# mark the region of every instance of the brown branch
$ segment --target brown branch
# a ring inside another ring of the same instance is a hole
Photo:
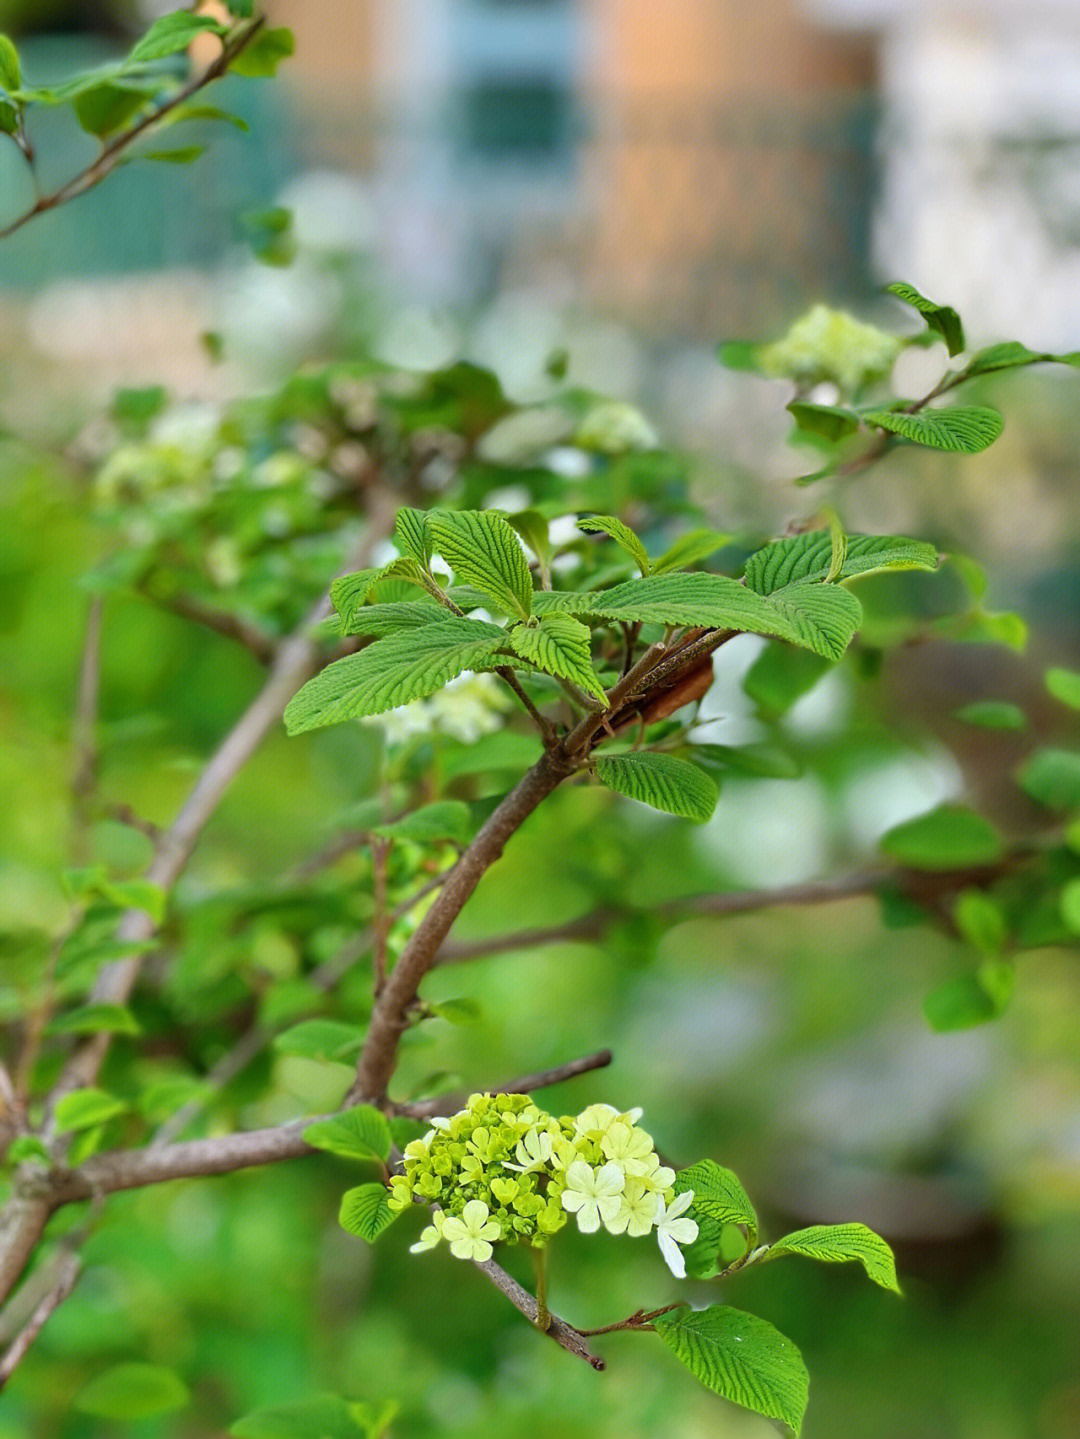
[[[250,24],[237,28],[222,47],[222,51],[213,62],[154,110],[105,145],[95,160],[57,189],[39,197],[31,207],[0,230],[0,240],[7,238],[39,215],[56,208],[90,191],[103,181],[117,166],[135,141],[195,95],[225,74],[232,63],[250,43],[265,24],[263,17],[257,17]]]
[[[374,994],[377,998],[386,983],[388,951],[388,940],[392,919],[388,912],[387,888],[388,876],[388,864],[392,841],[379,836],[373,836],[371,842],[373,881],[374,915],[372,922],[372,947],[374,978]]]
[[[236,615],[215,609],[190,596],[179,593],[165,597],[153,594],[142,588],[135,592],[153,605],[183,619],[188,620],[222,637],[236,641],[247,649],[262,665],[272,662],[278,648],[278,641],[257,626]]]
[[[76,863],[84,863],[92,797],[96,787],[100,757],[97,735],[100,690],[103,599],[99,594],[91,599],[88,610],[72,732],[74,761],[70,788],[71,792],[73,825],[73,856]]]
[[[510,1301],[535,1327],[537,1322],[538,1310],[537,1300],[493,1260],[475,1265]],[[582,1359],[596,1371],[603,1371],[606,1366],[604,1361],[590,1350],[581,1332],[551,1312],[548,1326],[544,1332],[568,1352]]]
[[[26,1355],[50,1317],[71,1293],[81,1273],[83,1262],[78,1254],[69,1250],[62,1255],[55,1272],[55,1278],[22,1329],[0,1359],[0,1391],[4,1387]]]
[[[53,1208],[48,1191],[32,1184],[21,1191],[19,1187],[0,1211],[0,1305],[4,1302],[13,1290],[42,1234]]]
[[[520,1077],[506,1083],[490,1086],[489,1093],[527,1094],[607,1066],[612,1062],[611,1050],[604,1050],[545,1070]],[[388,1112],[405,1117],[423,1119],[444,1114],[460,1107],[470,1093],[475,1091],[475,1085],[472,1090],[449,1094],[418,1102],[388,1105]]]

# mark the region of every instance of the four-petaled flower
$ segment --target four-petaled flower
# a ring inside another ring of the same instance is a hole
[[[452,1216],[444,1218],[442,1222],[442,1236],[450,1241],[451,1252],[456,1258],[485,1262],[492,1257],[492,1241],[500,1239],[502,1231],[498,1221],[490,1219],[488,1205],[482,1201],[474,1199],[465,1204],[460,1218]]]
[[[566,1187],[561,1196],[563,1209],[576,1214],[579,1229],[586,1233],[596,1232],[602,1220],[606,1224],[615,1218],[621,1207],[625,1180],[624,1172],[618,1164],[610,1162],[595,1170],[582,1160],[577,1160],[566,1169]]]
[[[693,1202],[694,1190],[687,1190],[675,1198],[668,1207],[665,1203],[663,1196],[659,1196],[656,1223],[657,1239],[663,1256],[671,1272],[678,1278],[686,1278],[685,1258],[678,1246],[691,1243],[698,1237],[698,1226],[696,1221],[681,1217]]]
[[[648,1189],[643,1180],[631,1177],[626,1180],[625,1189],[620,1201],[621,1207],[612,1219],[605,1224],[608,1231],[614,1234],[626,1233],[632,1237],[639,1237],[649,1233],[656,1218],[658,1203],[662,1204],[662,1197],[657,1193]]]
[[[650,1172],[659,1162],[654,1150],[652,1137],[645,1131],[620,1121],[612,1123],[600,1140],[601,1150],[607,1159],[618,1162],[627,1175],[643,1175]]]
[[[503,1167],[523,1173],[528,1173],[542,1168],[552,1157],[552,1136],[547,1132],[531,1128],[517,1144],[515,1152],[518,1164],[503,1160]]]
[[[436,1208],[432,1212],[433,1223],[423,1229],[417,1242],[410,1246],[410,1253],[420,1253],[435,1247],[443,1237],[443,1226],[446,1217],[441,1209]]]

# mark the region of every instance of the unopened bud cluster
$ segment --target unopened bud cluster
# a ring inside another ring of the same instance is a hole
[[[683,1215],[693,1200],[692,1190],[675,1197],[673,1170],[661,1164],[650,1135],[637,1125],[641,1110],[621,1112],[606,1104],[593,1104],[576,1116],[554,1116],[538,1108],[527,1095],[474,1094],[462,1111],[447,1119],[435,1119],[428,1135],[405,1146],[404,1173],[391,1179],[390,1207],[400,1211],[416,1200],[436,1206],[432,1224],[424,1230],[414,1251],[432,1248],[445,1238],[456,1257],[482,1262],[490,1258],[494,1241],[543,1247],[574,1215],[581,1232],[594,1233],[602,1226],[612,1233],[640,1237],[655,1230],[666,1261],[676,1275],[685,1276],[685,1263],[678,1247],[697,1238],[697,1224]]]

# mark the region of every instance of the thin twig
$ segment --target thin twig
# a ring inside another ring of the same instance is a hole
[[[539,1309],[536,1299],[493,1260],[475,1265],[535,1327],[537,1323]],[[582,1359],[596,1371],[603,1371],[606,1366],[604,1361],[590,1350],[581,1333],[558,1316],[549,1312],[549,1323],[544,1332],[568,1352]]]
[[[82,1257],[70,1249],[62,1255],[56,1269],[56,1277],[48,1291],[39,1302],[23,1328],[10,1345],[0,1360],[0,1391],[4,1387],[26,1355],[50,1317],[71,1293],[80,1275],[83,1265]]]
[[[373,836],[371,842],[373,881],[374,914],[372,921],[372,948],[375,997],[380,994],[386,982],[388,953],[388,937],[392,922],[387,907],[388,862],[392,841],[379,836]]]
[[[31,207],[0,230],[0,240],[7,238],[39,215],[56,208],[93,189],[115,169],[133,143],[145,133],[207,86],[222,77],[239,54],[248,46],[265,24],[263,17],[258,17],[249,24],[236,30],[213,62],[154,110],[105,145],[93,162],[54,191],[39,196]]]
[[[97,735],[100,690],[103,596],[97,595],[91,599],[88,610],[72,731],[72,746],[74,757],[71,786],[73,828],[72,847],[74,863],[80,864],[85,861],[87,834],[90,822],[93,795],[96,787],[100,758],[100,750]]]
[[[526,1075],[505,1083],[489,1086],[484,1092],[515,1094],[527,1094],[610,1065],[613,1056],[611,1050],[604,1050],[539,1072]],[[389,1112],[399,1116],[422,1119],[440,1115],[458,1108],[476,1087],[471,1090],[439,1096],[432,1099],[409,1103],[398,1103],[387,1106]]]
[[[236,641],[249,651],[260,663],[267,664],[273,661],[279,642],[257,626],[236,615],[215,609],[190,596],[179,593],[168,596],[159,596],[140,589],[138,594],[156,607],[197,624],[222,637]]]
[[[554,743],[557,736],[557,727],[539,711],[527,694],[510,667],[505,666],[497,669],[496,673],[506,682],[523,706],[540,734],[545,747],[549,747]]]

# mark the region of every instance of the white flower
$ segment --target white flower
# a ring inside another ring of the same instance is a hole
[[[619,1112],[611,1105],[599,1103],[588,1107],[578,1115],[574,1122],[575,1135],[597,1133],[601,1136],[607,1132],[608,1128],[619,1119]]]
[[[570,1213],[576,1213],[579,1230],[586,1233],[596,1232],[602,1220],[606,1225],[620,1211],[625,1181],[624,1173],[618,1164],[610,1162],[595,1170],[582,1160],[575,1160],[566,1171],[566,1187],[561,1196],[562,1207]]]
[[[489,1218],[489,1209],[485,1202],[473,1199],[465,1205],[461,1217],[446,1217],[442,1223],[442,1236],[450,1241],[451,1253],[457,1258],[485,1262],[492,1257],[492,1241],[501,1238],[501,1227],[498,1222]]]
[[[608,1231],[614,1234],[626,1233],[633,1237],[639,1237],[648,1233],[652,1227],[656,1217],[658,1206],[664,1202],[657,1193],[648,1189],[641,1179],[628,1178],[621,1199],[621,1207],[612,1219],[605,1224]]]
[[[628,1174],[638,1175],[651,1172],[659,1162],[655,1155],[652,1137],[642,1129],[633,1127],[621,1120],[614,1121],[601,1138],[601,1149],[606,1158],[618,1162]]]
[[[424,1252],[435,1247],[443,1237],[443,1225],[445,1218],[443,1211],[439,1209],[435,1209],[432,1214],[433,1223],[422,1230],[418,1241],[410,1246],[410,1252],[415,1253]]]
[[[552,1136],[547,1132],[531,1128],[517,1144],[515,1152],[518,1163],[503,1162],[505,1168],[525,1173],[542,1168],[552,1158]]]
[[[691,1243],[698,1237],[698,1224],[693,1220],[681,1217],[693,1202],[694,1190],[688,1190],[677,1196],[668,1207],[661,1195],[658,1200],[656,1223],[657,1239],[663,1256],[669,1268],[676,1277],[686,1278],[685,1259],[678,1246]]]

